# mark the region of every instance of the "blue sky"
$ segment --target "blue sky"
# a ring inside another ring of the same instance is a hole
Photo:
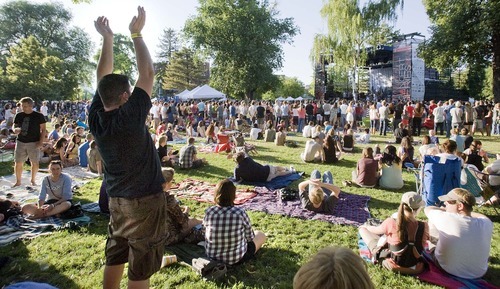
[[[145,7],[147,15],[146,25],[143,31],[144,38],[150,49],[152,56],[156,55],[159,36],[164,28],[172,28],[178,31],[182,28],[186,19],[191,16],[196,14],[197,0],[95,0],[90,4],[74,4],[69,0],[57,1],[62,4],[73,13],[73,25],[83,28],[92,38],[97,45],[99,41],[99,36],[93,26],[93,21],[99,16],[104,15],[110,19],[110,25],[115,33],[129,34],[128,25],[131,19],[136,13],[137,6],[141,5]],[[309,58],[313,40],[315,34],[326,32],[326,25],[324,20],[320,17],[319,12],[323,4],[323,0],[277,0],[277,8],[280,13],[280,17],[293,17],[301,33],[294,38],[293,44],[284,46],[284,65],[282,70],[277,73],[292,77],[296,77],[307,85],[311,83],[313,72],[312,65]],[[429,21],[421,0],[405,0],[404,11],[399,11],[399,16],[395,25],[396,29],[400,29],[402,33],[420,32],[428,37]],[[9,1],[0,0],[0,5]],[[33,2],[48,2],[46,1],[36,0]]]

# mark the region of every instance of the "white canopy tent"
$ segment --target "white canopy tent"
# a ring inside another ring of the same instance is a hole
[[[290,96],[285,99],[287,101],[292,101],[296,100],[292,97]]]
[[[222,93],[211,87],[207,85],[202,85],[204,86],[198,87],[187,93],[179,97],[182,100],[205,99],[218,99],[225,98],[225,94]]]
[[[175,96],[181,97],[185,95],[190,93],[190,91],[186,89],[185,90]]]

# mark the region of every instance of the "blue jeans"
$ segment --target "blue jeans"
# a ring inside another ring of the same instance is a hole
[[[445,128],[446,132],[446,138],[449,138],[451,135],[452,125],[451,120],[448,121],[447,119],[445,123],[446,124]]]
[[[302,133],[302,132],[304,125],[305,119],[303,118],[299,118],[298,121],[297,131],[298,133]]]
[[[388,120],[386,119],[380,119],[380,135],[384,135],[385,137],[387,130],[387,124]]]
[[[317,170],[313,170],[311,173],[311,177],[310,178],[311,180],[316,179],[322,179],[322,182],[325,183],[333,184],[333,176],[331,172],[329,171],[325,171],[321,177],[321,173]],[[327,196],[330,196],[331,192],[330,190],[323,188],[322,188],[324,192]],[[310,185],[309,187],[309,191],[312,189]]]

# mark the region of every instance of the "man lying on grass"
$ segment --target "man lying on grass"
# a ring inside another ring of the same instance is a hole
[[[232,157],[237,164],[234,170],[234,179],[239,182],[239,181],[254,182],[268,182],[279,176],[283,176],[291,174],[295,172],[294,167],[286,168],[282,166],[262,165],[254,161],[251,157],[247,156],[244,152],[238,152]]]

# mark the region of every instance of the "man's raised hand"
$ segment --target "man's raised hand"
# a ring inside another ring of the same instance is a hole
[[[133,17],[129,25],[129,29],[132,35],[133,34],[141,33],[141,32],[145,24],[146,16],[146,14],[144,8],[140,6],[139,5],[137,9],[138,11],[138,15]]]
[[[101,16],[97,18],[97,19],[94,23],[95,27],[99,34],[100,34],[104,37],[109,36],[113,36],[113,33],[110,27],[109,26],[109,21],[106,17],[102,16]]]

